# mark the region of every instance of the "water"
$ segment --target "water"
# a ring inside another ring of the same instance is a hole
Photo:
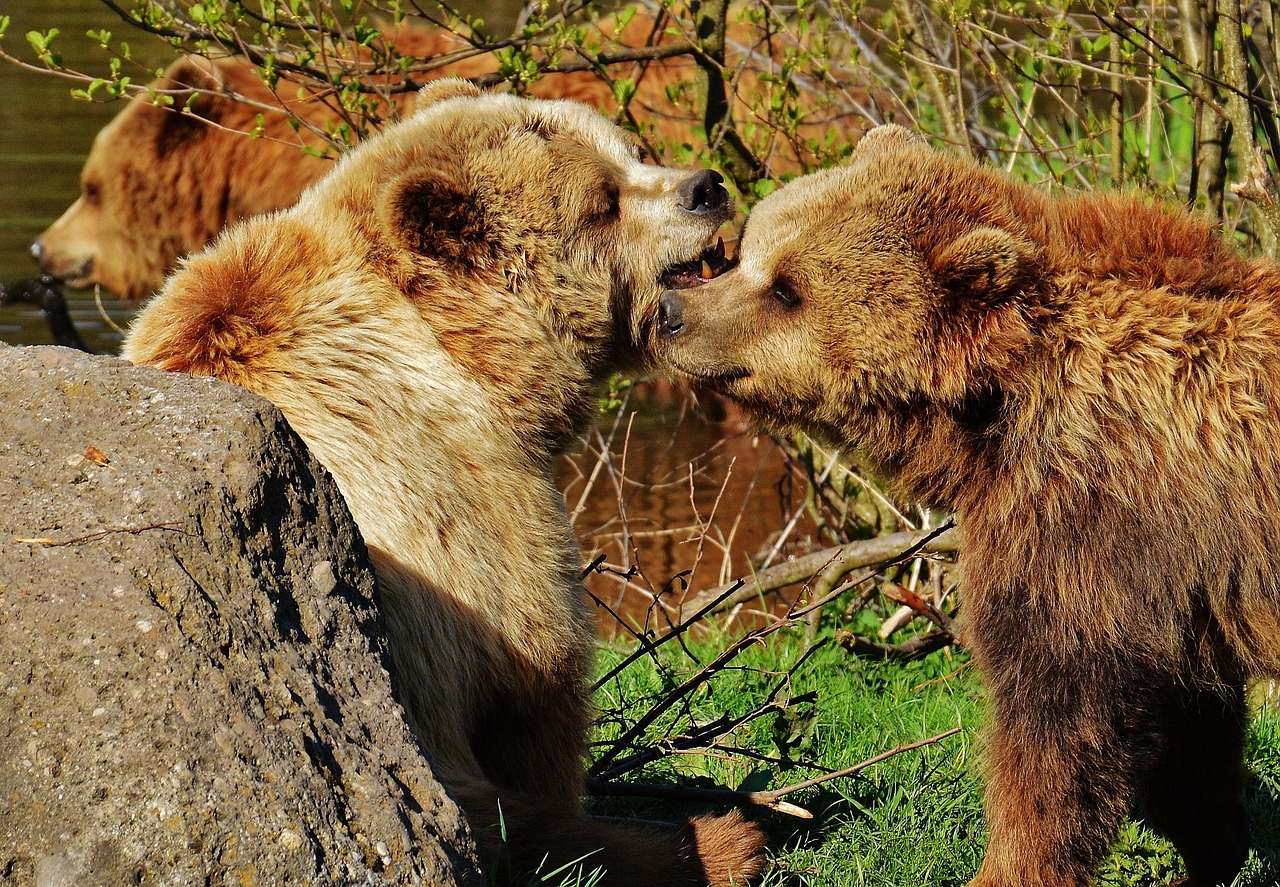
[[[96,131],[122,106],[74,101],[70,95],[72,84],[66,79],[30,72],[0,61],[0,180],[0,282],[33,276],[37,269],[28,249],[31,241],[79,195],[79,172]],[[25,32],[38,28],[58,27],[60,34],[55,45],[69,66],[105,68],[106,53],[84,35],[87,30],[106,28],[120,33],[122,25],[112,12],[95,0],[62,0],[54,5],[44,0],[6,0],[3,10],[12,20],[3,44],[10,52],[27,51]],[[0,307],[0,340],[13,344],[41,344],[53,341],[37,307],[22,304]],[[91,349],[114,353],[121,337],[102,320],[91,293],[68,294],[72,316]],[[131,310],[108,296],[103,303],[114,323],[124,325]],[[164,58],[153,47],[148,60],[145,39],[131,41],[148,62]]]
[[[648,619],[653,596],[678,574],[697,591],[747,573],[747,556],[765,546],[771,531],[786,524],[789,505],[775,489],[786,472],[773,445],[744,434],[729,434],[699,417],[682,396],[648,389],[635,395],[624,412],[603,418],[598,432],[564,465],[563,486],[588,561],[603,556],[614,572],[593,575],[588,582],[591,591],[635,625]],[[37,271],[28,246],[79,194],[78,175],[95,133],[123,106],[118,103],[95,104],[71,99],[69,81],[0,64],[0,214],[0,282],[32,276]],[[25,47],[25,32],[35,28],[59,27],[58,48],[69,66],[96,73],[105,66],[107,55],[85,32],[105,28],[122,35],[127,27],[97,0],[6,0],[2,11],[13,19],[4,43],[10,51]],[[134,308],[104,294],[100,311],[92,293],[67,292],[72,318],[91,349],[114,354],[123,338],[111,325],[126,326]],[[44,320],[34,305],[0,306],[0,341],[16,344],[44,344],[53,341]],[[520,3],[510,0],[471,3],[496,30],[508,27]],[[128,39],[138,59],[153,68],[172,58],[168,48],[138,33]],[[625,583],[619,574],[638,569]],[[602,625],[613,621],[602,612]]]

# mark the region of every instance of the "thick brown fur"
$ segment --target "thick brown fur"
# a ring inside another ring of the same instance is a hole
[[[145,94],[136,97],[98,133],[81,173],[81,195],[32,245],[43,272],[75,288],[99,285],[120,297],[138,300],[155,292],[180,258],[208,245],[224,227],[242,218],[293,205],[304,188],[333,167],[333,162],[304,152],[302,147],[323,148],[322,138],[310,129],[333,125],[337,116],[320,95],[284,82],[276,93],[266,87],[256,69],[241,59],[184,57],[173,63]],[[460,49],[461,41],[444,32],[419,30],[399,34],[407,52],[429,57]],[[442,68],[436,75],[478,76],[492,67],[486,59],[467,59]],[[404,94],[385,112],[390,119],[412,104],[413,94]],[[150,94],[173,98],[170,107],[153,103]],[[305,123],[295,131],[288,120],[291,113]]]
[[[242,59],[185,57],[173,63],[145,95],[137,96],[98,133],[81,172],[81,195],[32,245],[43,273],[77,289],[98,285],[124,299],[139,300],[154,293],[181,258],[207,246],[226,226],[246,217],[294,205],[304,188],[333,168],[333,161],[301,150],[326,148],[318,133],[338,120],[334,111],[318,94],[288,84],[273,92],[264,85],[257,70]],[[608,86],[591,72],[546,77],[531,88],[532,95],[607,104],[613,99]],[[466,44],[447,32],[417,29],[396,34],[402,52],[426,58],[460,51]],[[431,77],[479,77],[497,69],[489,56],[475,56],[433,69]],[[413,93],[397,93],[385,113],[392,120],[413,107]],[[151,102],[150,93],[172,97],[171,107]],[[295,130],[288,121],[291,114],[306,124]]]
[[[336,478],[374,558],[400,693],[412,726],[476,830],[484,856],[503,882],[536,868],[550,870],[583,857],[585,868],[604,867],[608,885],[746,883],[763,866],[761,833],[736,815],[695,819],[680,831],[598,822],[583,815],[580,799],[589,720],[593,625],[579,578],[582,560],[552,477],[557,456],[593,414],[599,383],[641,353],[637,333],[656,309],[660,274],[671,264],[692,259],[732,210],[724,189],[695,212],[682,205],[678,190],[693,174],[641,164],[625,134],[584,105],[481,94],[461,81],[439,81],[425,90],[416,114],[353,150],[293,208],[234,225],[207,251],[192,257],[138,317],[124,345],[127,360],[234,381],[271,399]]]
[[[901,128],[885,127],[866,135],[847,167],[796,180],[759,204],[746,225],[737,268],[703,287],[664,296],[662,353],[677,369],[735,398],[773,426],[802,427],[875,461],[909,494],[956,510],[964,533],[962,622],[994,703],[986,759],[990,845],[974,887],[1075,887],[1090,884],[1132,803],[1179,848],[1195,887],[1229,883],[1245,861],[1249,836],[1242,798],[1245,678],[1280,670],[1280,267],[1235,255],[1207,222],[1134,195],[1104,194],[1056,198],[965,159],[934,151]]]

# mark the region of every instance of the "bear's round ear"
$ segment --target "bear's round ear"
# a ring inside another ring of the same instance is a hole
[[[419,91],[414,108],[415,114],[432,105],[448,99],[463,97],[476,97],[482,95],[483,91],[472,83],[464,79],[453,77],[448,77],[429,82]]]
[[[914,145],[918,146],[926,144],[924,140],[908,129],[895,124],[884,124],[867,131],[855,146],[855,155],[864,156],[871,153]]]
[[[947,290],[958,296],[975,297],[988,304],[997,303],[1013,296],[1024,286],[1039,275],[1043,251],[1035,244],[997,227],[981,227],[964,234],[942,247],[934,256],[930,264],[935,279]]]
[[[223,87],[224,78],[216,61],[197,56],[182,56],[170,65],[162,75],[161,86],[168,89],[178,89],[185,88],[217,91]]]
[[[448,263],[473,267],[490,263],[494,259],[495,245],[490,241],[491,221],[479,197],[437,168],[412,170],[393,180],[383,189],[379,205],[379,218],[384,230],[393,242],[404,248],[421,255],[434,257]]]

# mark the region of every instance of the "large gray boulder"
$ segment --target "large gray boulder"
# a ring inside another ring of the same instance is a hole
[[[20,885],[350,885],[475,883],[474,851],[461,815],[420,756],[393,697],[372,574],[362,542],[336,487],[271,404],[239,388],[55,348],[0,349],[0,797],[0,883]]]

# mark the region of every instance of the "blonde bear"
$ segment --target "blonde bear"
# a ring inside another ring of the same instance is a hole
[[[752,880],[763,866],[761,833],[737,814],[696,818],[677,830],[593,820],[581,809],[594,635],[580,580],[582,560],[552,476],[556,457],[593,415],[601,381],[640,359],[662,289],[693,274],[714,231],[731,215],[730,201],[716,173],[674,171],[644,164],[625,133],[582,104],[481,93],[461,80],[441,80],[425,88],[413,116],[353,150],[293,208],[229,228],[210,249],[187,260],[132,326],[122,354],[133,362],[222,378],[254,390],[274,402],[336,479],[364,536],[376,569],[401,700],[442,781],[460,803],[477,832],[483,859],[504,884],[581,859],[585,870],[604,869],[607,885],[727,885]]]

